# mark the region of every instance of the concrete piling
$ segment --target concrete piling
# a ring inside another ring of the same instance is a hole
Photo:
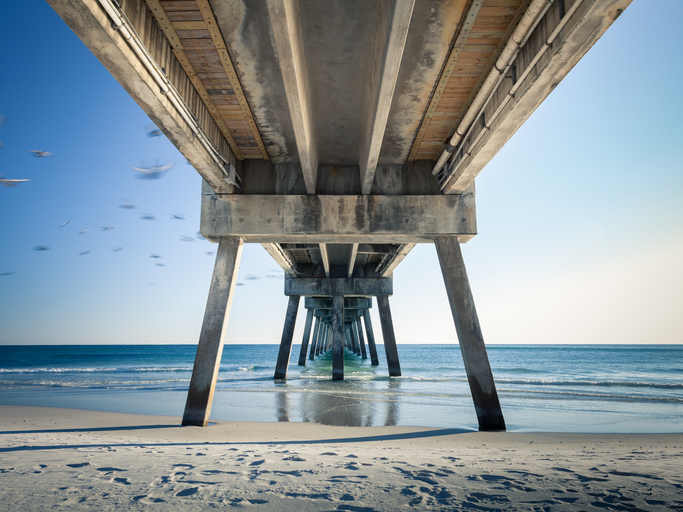
[[[298,364],[300,366],[305,366],[306,358],[310,337],[313,318],[314,310],[310,308],[307,312],[307,315],[304,332],[301,346]]]
[[[309,354],[309,359],[314,361],[315,357],[315,353],[317,345],[319,342],[320,327],[321,319],[320,317],[316,317],[315,324],[312,341]]]
[[[401,376],[401,372],[393,325],[393,322],[389,305],[388,296],[384,295],[377,295],[377,300],[380,319],[383,334],[385,351],[390,376]]]
[[[333,296],[332,324],[333,352],[333,369],[332,380],[344,380],[344,297],[340,295]]]
[[[291,352],[292,342],[300,296],[296,295],[290,295],[289,300],[278,356],[274,378],[277,380],[286,378],[287,371]]]
[[[465,368],[474,403],[480,430],[505,430],[505,424],[496,389],[484,341],[474,303],[458,239],[454,236],[435,237],[435,244],[456,329]]]
[[[379,365],[379,363],[375,340],[369,309],[363,309],[363,318],[365,326],[365,330],[367,335],[368,341],[368,346],[370,353],[371,361],[371,365]]]
[[[212,279],[192,374],[182,421],[182,426],[207,426],[224,344],[225,336],[241,255],[243,242],[240,238],[226,237],[220,240],[215,263]]]

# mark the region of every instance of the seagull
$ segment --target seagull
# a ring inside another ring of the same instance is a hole
[[[126,209],[138,209],[139,207],[133,204],[128,203],[124,203],[124,204],[119,205],[119,208]]]
[[[124,248],[122,247],[117,247],[112,249],[112,252],[117,252],[122,250]]]
[[[158,165],[147,167],[137,167],[128,165],[129,168],[135,171],[140,174],[137,175],[138,179],[149,180],[155,180],[161,178],[163,174],[173,167],[175,165],[174,162],[167,162],[162,165]]]
[[[86,255],[91,253],[91,250],[86,250],[88,251],[84,251],[80,253],[79,252],[79,256],[81,256]]]
[[[144,220],[156,220],[156,217],[152,214],[146,213],[148,214],[143,214],[140,218]]]
[[[77,235],[81,235],[84,234],[90,230],[89,228],[84,230],[83,230],[78,233],[77,234]]]
[[[3,272],[5,273],[0,273],[0,276],[7,276],[12,275],[15,273],[13,272]]]
[[[106,231],[114,229],[117,226],[107,226],[105,227],[101,227],[102,232],[103,231]]]
[[[243,286],[246,284],[244,283],[238,282],[237,281],[236,286]]]
[[[4,186],[5,187],[9,187],[16,186],[21,183],[31,181],[28,179],[7,179],[0,175],[0,185]]]
[[[194,242],[195,240],[193,237],[182,235],[180,238],[181,241],[190,242]]]
[[[46,251],[50,250],[50,246],[38,245],[33,248],[34,251]]]
[[[71,221],[70,220],[63,222],[59,227],[60,229],[64,227],[70,223]]]
[[[215,251],[208,251],[204,253],[205,255],[210,256],[214,255],[215,253]]]
[[[166,265],[161,263],[157,263],[156,266],[165,267]]]
[[[53,156],[53,153],[39,150],[29,150],[26,152],[32,153],[34,157],[40,158]]]
[[[162,135],[162,132],[158,128],[153,125],[147,125],[143,128],[147,131],[147,136],[151,138],[153,138],[158,137]]]
[[[162,259],[162,257],[155,253],[150,253],[150,258],[158,259]]]
[[[171,219],[180,220],[185,220],[185,218],[183,216],[174,214],[171,214]]]

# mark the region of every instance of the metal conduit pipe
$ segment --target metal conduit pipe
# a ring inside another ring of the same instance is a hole
[[[173,85],[165,76],[163,72],[142,42],[122,10],[114,5],[111,0],[99,0],[100,4],[115,25],[117,30],[121,33],[147,70],[157,83],[161,91],[171,102],[186,123],[222,172],[227,182],[241,189],[237,182],[231,179],[230,174],[225,168],[223,163],[230,165],[229,161],[218,150],[195,119],[194,115]]]
[[[490,128],[495,120],[515,94],[523,82],[557,37],[574,13],[582,5],[583,0],[576,0],[569,10],[565,14],[556,27],[546,40],[524,71],[519,77],[499,106],[486,123],[485,129],[481,131],[475,140],[471,143],[470,148],[474,148],[479,141]],[[455,175],[465,159],[463,154],[463,157],[457,165],[451,169],[449,175],[445,177],[441,185],[441,191],[446,187],[451,176]],[[470,127],[465,137],[465,140],[469,135],[473,127]],[[494,89],[486,103],[493,97]],[[470,155],[469,147],[465,154]],[[486,105],[479,111],[483,111]]]
[[[476,117],[482,105],[486,100],[499,78],[505,71],[513,57],[521,46],[522,42],[528,39],[528,35],[533,29],[535,21],[540,15],[546,5],[555,0],[532,0],[522,19],[514,31],[495,64],[452,137],[447,147],[442,153],[432,171],[433,176],[438,174]]]
[[[536,18],[533,24],[528,30],[525,37],[518,46],[513,55],[510,56],[508,63],[504,70],[500,72],[498,80],[479,110],[473,117],[473,121],[483,113],[490,102],[495,95],[497,90],[507,75],[519,53],[533,33],[536,28],[552,5],[555,3],[555,0],[547,0],[547,3]],[[471,122],[468,130],[460,139],[460,147],[468,139],[472,131],[475,127],[475,123]],[[455,147],[449,159],[452,164],[459,152]],[[455,172],[452,167],[449,177],[440,176],[440,183],[442,183]],[[526,77],[531,68],[527,67],[522,79]],[[490,128],[491,120],[484,125],[486,129]],[[494,119],[499,113],[500,107],[491,118]],[[477,139],[477,141],[482,137],[481,132]],[[515,83],[519,84],[522,82],[518,79]],[[474,143],[468,147],[474,147]]]

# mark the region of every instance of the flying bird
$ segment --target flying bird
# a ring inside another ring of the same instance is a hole
[[[1,174],[0,176],[0,185],[4,186],[5,187],[11,187],[19,185],[21,183],[31,181],[28,179],[10,179],[4,178]]]
[[[138,179],[149,180],[155,180],[161,178],[165,172],[166,172],[174,166],[174,162],[167,162],[162,165],[157,164],[153,166],[147,167],[137,167],[128,165],[128,167],[138,173],[137,176]]]
[[[112,252],[117,252],[122,250],[124,248],[122,247],[117,247],[112,249]]]
[[[171,214],[171,219],[178,220],[185,220],[185,218],[183,216],[174,214]]]
[[[143,220],[156,220],[156,217],[152,214],[146,213],[148,214],[143,214],[140,218]]]
[[[77,234],[77,235],[81,235],[84,234],[90,230],[89,228],[84,230],[83,230],[78,233]]]
[[[40,158],[49,157],[53,156],[53,153],[39,150],[29,150],[26,152],[32,153],[34,157]]]
[[[162,257],[155,253],[150,253],[150,258],[158,259],[162,259]]]
[[[181,241],[190,242],[194,242],[195,240],[193,237],[189,236],[182,235],[180,238]]]
[[[147,136],[151,138],[155,138],[161,136],[162,134],[161,130],[159,130],[156,126],[152,125],[147,125],[143,128],[147,131]]]
[[[13,270],[12,272],[8,272],[0,273],[0,276],[7,276],[12,275],[14,274]]]
[[[214,255],[215,253],[215,251],[208,251],[204,253],[205,255],[210,256]]]
[[[59,227],[60,229],[64,227],[70,223],[71,221],[70,220],[63,222]]]
[[[86,250],[88,251],[84,251],[80,253],[79,252],[79,256],[81,256],[86,255],[91,253],[91,250]]]
[[[157,263],[156,266],[165,267],[166,265],[161,263]]]
[[[117,227],[115,226],[108,226],[104,227],[101,227],[101,230],[104,231],[105,231],[111,230]]]
[[[119,205],[119,208],[126,209],[138,209],[139,207],[133,204],[128,203],[124,203],[124,204]]]
[[[36,246],[31,250],[38,251],[46,251],[50,250],[50,246],[40,245]]]

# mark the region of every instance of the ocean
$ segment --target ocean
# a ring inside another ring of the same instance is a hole
[[[381,364],[377,367],[347,351],[345,358],[345,381],[331,381],[331,352],[298,367],[299,345],[294,345],[286,381],[273,381],[278,345],[225,345],[211,415],[216,420],[312,422],[331,425],[366,426],[403,425],[477,430],[477,422],[458,345],[398,345],[402,376],[389,378],[382,345],[378,346]],[[683,432],[683,345],[494,345],[487,348],[508,431],[639,433]],[[197,345],[47,345],[43,346],[0,346],[0,404],[47,406],[161,415],[182,416]]]

